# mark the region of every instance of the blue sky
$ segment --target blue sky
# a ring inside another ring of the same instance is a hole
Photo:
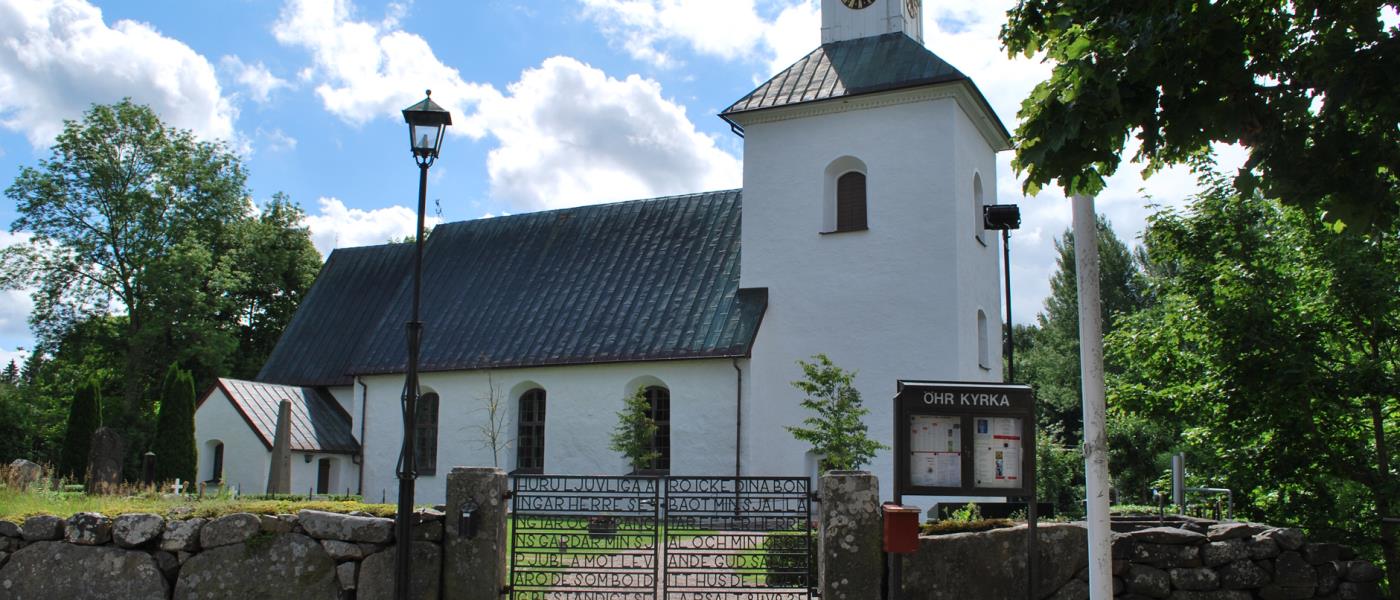
[[[7,188],[19,170],[49,156],[49,145],[65,119],[78,119],[91,103],[111,103],[127,96],[152,106],[169,123],[210,139],[222,139],[246,158],[253,200],[260,203],[281,190],[303,206],[318,249],[378,243],[411,232],[417,175],[399,110],[422,98],[425,88],[454,113],[454,124],[431,178],[429,200],[447,221],[677,193],[741,187],[742,143],[715,114],[820,43],[818,0],[227,0],[216,2],[157,0],[0,0],[0,180]],[[1050,69],[1034,60],[1009,60],[995,38],[1011,0],[950,0],[925,3],[925,36],[928,47],[974,78],[1008,126],[1014,128],[1018,103]],[[1022,205],[1025,225],[1012,241],[1015,320],[1025,323],[1040,309],[1054,265],[1052,240],[1069,225],[1069,205],[1054,191],[1024,199],[1005,152],[998,176],[999,200]],[[1143,182],[1130,167],[1116,177],[1098,203],[1124,237],[1136,237],[1148,212],[1145,196],[1176,205],[1195,189],[1190,176],[1176,169]],[[0,361],[29,346],[27,291],[0,291]],[[23,232],[4,233],[17,214],[8,197],[0,205],[0,245],[23,241]]]

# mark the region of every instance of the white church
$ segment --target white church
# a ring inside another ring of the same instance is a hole
[[[996,197],[996,153],[1012,148],[1009,133],[971,79],[922,46],[921,0],[822,0],[822,45],[721,113],[744,143],[743,189],[604,204],[438,225],[426,242],[423,276],[418,502],[443,502],[446,475],[453,466],[496,466],[513,473],[624,475],[632,469],[608,444],[625,397],[643,388],[659,426],[652,472],[679,475],[801,476],[815,473],[816,458],[786,430],[808,416],[792,383],[803,375],[797,363],[821,352],[856,375],[872,437],[891,445],[897,379],[1001,382],[999,239],[983,229],[982,204]],[[201,398],[196,415],[200,478],[260,494],[266,487],[279,401],[292,401],[293,492],[361,493],[369,500],[396,500],[395,468],[403,433],[400,399],[405,380],[412,244],[335,249],[255,382],[222,380]],[[889,498],[894,460],[887,450],[871,464]],[[493,444],[488,408],[494,402],[499,417]]]

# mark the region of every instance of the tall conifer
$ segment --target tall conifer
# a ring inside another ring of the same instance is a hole
[[[59,474],[70,477],[85,478],[86,466],[93,432],[102,426],[102,413],[100,388],[96,381],[90,381],[77,388],[68,418],[67,427],[59,464]]]
[[[197,474],[197,456],[194,432],[194,383],[192,374],[172,364],[167,371],[162,388],[162,395],[153,450],[156,455],[156,475],[158,482],[179,479],[188,483],[194,481]]]

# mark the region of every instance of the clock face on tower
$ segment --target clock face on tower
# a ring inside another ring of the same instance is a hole
[[[876,0],[841,0],[844,5],[852,9],[863,9],[873,4]]]

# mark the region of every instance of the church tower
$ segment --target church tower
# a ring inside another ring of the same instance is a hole
[[[921,44],[923,40],[921,9],[922,0],[822,0],[822,43],[826,44],[891,33],[903,33]]]
[[[1012,148],[1008,132],[970,78],[922,46],[921,0],[822,0],[823,45],[730,106],[720,115],[744,137],[741,287],[767,289],[768,303],[745,376],[744,424],[797,425],[807,416],[791,383],[803,375],[795,362],[823,353],[841,368],[858,372],[855,382],[871,412],[865,420],[873,439],[892,444],[892,401],[898,379],[1002,381],[999,239],[982,227],[982,206],[996,199],[996,153]],[[807,449],[786,435],[744,440],[743,447],[765,449],[744,454],[744,474],[760,475],[815,468],[815,457],[806,456],[807,465],[793,464]],[[888,487],[893,460],[887,450],[871,466]]]

